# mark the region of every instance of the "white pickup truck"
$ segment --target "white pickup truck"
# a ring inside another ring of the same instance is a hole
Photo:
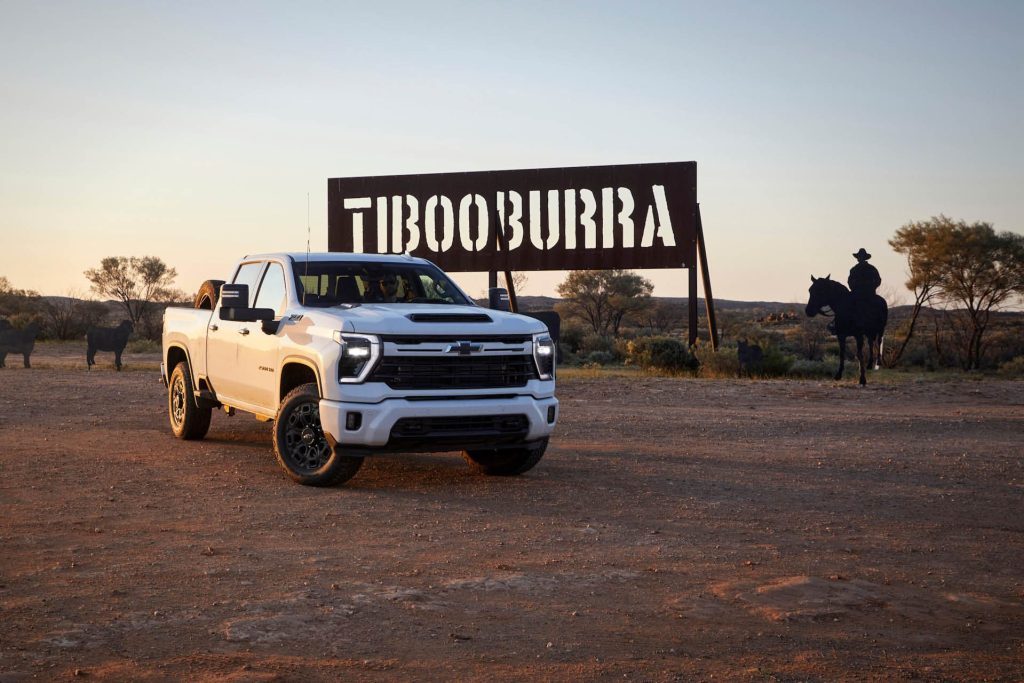
[[[405,256],[328,253],[324,254],[269,254],[246,257],[235,266],[230,282],[207,281],[198,292],[195,309],[167,308],[164,318],[161,375],[167,387],[171,430],[181,439],[202,439],[209,429],[213,409],[250,412],[262,421],[273,421],[273,443],[278,462],[291,478],[304,485],[325,486],[345,482],[357,472],[365,455],[384,452],[461,451],[472,467],[489,475],[515,475],[529,470],[542,458],[559,412],[555,395],[555,346],[544,324],[529,317],[479,307],[430,261]]]

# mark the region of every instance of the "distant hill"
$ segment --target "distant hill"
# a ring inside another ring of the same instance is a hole
[[[715,299],[716,311],[758,311],[764,313],[775,313],[802,309],[804,304],[798,303],[768,302],[758,301],[750,302],[720,299]],[[560,303],[562,299],[546,296],[527,296],[518,296],[518,302],[521,309],[525,311],[552,310],[556,304]],[[688,305],[688,299],[684,297],[653,297],[656,301],[672,303],[684,306]],[[698,298],[698,309],[703,312],[705,307],[705,298]],[[486,306],[487,300],[479,299],[476,302]]]

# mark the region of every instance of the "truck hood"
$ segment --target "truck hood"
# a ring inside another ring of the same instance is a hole
[[[427,304],[365,304],[350,308],[334,308],[321,310],[344,322],[338,326],[342,331],[370,334],[405,335],[518,335],[542,333],[548,331],[544,323],[532,318],[516,314],[479,307]]]

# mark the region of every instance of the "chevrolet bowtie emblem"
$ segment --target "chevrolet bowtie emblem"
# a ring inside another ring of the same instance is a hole
[[[461,355],[469,355],[473,353],[478,352],[482,349],[482,345],[478,343],[473,343],[469,341],[460,341],[448,345],[445,349],[445,353],[449,353]]]

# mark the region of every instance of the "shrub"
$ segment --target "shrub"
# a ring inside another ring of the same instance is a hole
[[[126,347],[126,351],[130,353],[161,353],[161,342],[143,338],[133,340],[129,341]]]
[[[713,351],[709,343],[698,341],[694,352],[700,364],[699,376],[706,378],[725,378],[741,376],[737,348],[733,345],[720,345],[717,351]],[[777,345],[762,343],[763,360],[758,368],[751,370],[750,375],[761,377],[775,377],[787,375],[795,360],[794,356],[784,353]]]
[[[627,345],[627,362],[636,365],[645,370],[649,369],[666,371],[675,373],[697,368],[698,363],[685,344],[677,339],[666,337],[642,337],[630,341]]]
[[[604,351],[593,351],[584,357],[583,360],[585,366],[590,366],[597,365],[601,366],[613,363],[617,360],[614,354]]]
[[[775,377],[787,375],[794,362],[794,357],[788,354],[783,353],[781,349],[774,345],[768,345],[763,350],[763,362],[761,367],[757,374],[766,377]]]
[[[803,359],[798,359],[793,362],[789,370],[789,375],[794,377],[805,378],[832,378],[839,362],[829,363],[823,360],[819,361],[815,361]]]
[[[561,366],[572,366],[580,364],[580,360],[576,353],[572,351],[568,345],[560,342],[558,353],[558,364]]]
[[[560,332],[560,343],[569,351],[574,354],[578,353],[583,343],[586,332],[581,326],[570,322],[562,325]]]
[[[700,365],[699,376],[709,378],[738,377],[740,370],[736,345],[720,345],[717,350],[713,350],[708,342],[698,341],[694,348],[694,352]]]
[[[1012,377],[1024,377],[1024,355],[1022,355],[1000,364],[998,370],[999,374]]]
[[[582,339],[577,349],[578,356],[585,357],[591,353],[596,352],[601,352],[614,353],[614,346],[613,342],[610,338],[595,334],[589,334]]]

